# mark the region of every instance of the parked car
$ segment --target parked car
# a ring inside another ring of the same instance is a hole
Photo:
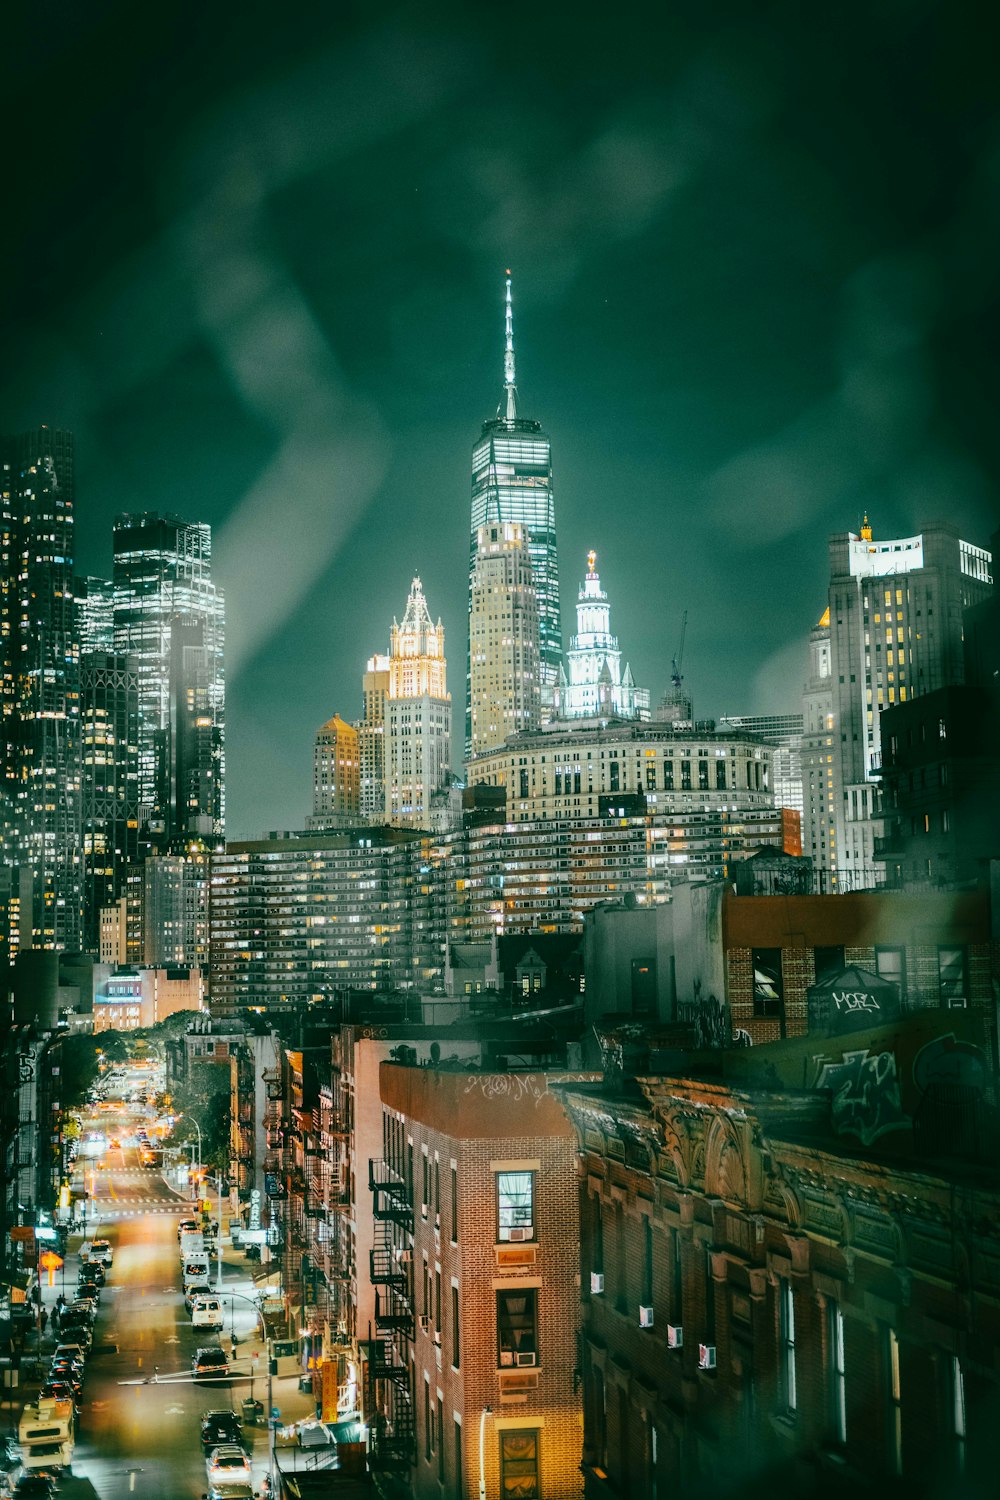
[[[92,1258],[98,1258],[102,1259],[105,1266],[109,1269],[113,1263],[113,1250],[111,1244],[107,1239],[102,1238],[93,1240],[91,1246],[91,1254]]]
[[[202,1380],[228,1378],[229,1372],[229,1363],[223,1350],[219,1346],[205,1347],[197,1349],[192,1359],[192,1372],[195,1380]]]
[[[220,1330],[224,1327],[224,1311],[223,1306],[217,1295],[211,1292],[197,1298],[192,1304],[191,1313],[192,1327],[197,1328]]]
[[[69,1306],[69,1316],[78,1315],[87,1319],[92,1325],[96,1317],[97,1303],[89,1297],[77,1297]]]
[[[241,1446],[226,1443],[211,1450],[206,1459],[206,1469],[209,1485],[223,1483],[252,1483],[251,1460]]]
[[[199,1226],[196,1220],[188,1218],[180,1221],[177,1227],[177,1238],[179,1242],[183,1234],[187,1232],[193,1233],[198,1231]]]
[[[211,1294],[213,1289],[207,1282],[194,1282],[187,1285],[184,1292],[184,1299],[186,1310],[191,1314],[196,1299],[202,1296]]]
[[[83,1379],[83,1371],[66,1361],[53,1361],[49,1371],[49,1383],[53,1385],[66,1385],[71,1386],[75,1402],[79,1402],[82,1397]]]
[[[106,1283],[107,1274],[105,1266],[101,1259],[96,1259],[81,1267],[79,1277],[80,1282],[87,1280],[95,1282],[99,1286],[103,1287]]]
[[[57,1491],[54,1476],[46,1472],[37,1472],[25,1474],[17,1481],[13,1492],[14,1500],[51,1500]]]
[[[224,1482],[212,1485],[202,1500],[257,1500],[251,1483],[243,1482]]]
[[[84,1299],[93,1301],[95,1305],[99,1305],[100,1301],[100,1288],[96,1280],[90,1279],[85,1280],[81,1279],[78,1283],[76,1291],[76,1295],[77,1299]]]
[[[60,1321],[60,1334],[65,1340],[82,1348],[85,1353],[89,1352],[93,1341],[93,1337],[89,1321],[83,1314],[70,1316],[67,1312]]]
[[[201,1441],[206,1452],[222,1444],[234,1444],[242,1447],[242,1427],[235,1411],[231,1409],[211,1409],[203,1415],[201,1422]]]
[[[75,1406],[77,1398],[73,1386],[66,1380],[49,1379],[40,1387],[38,1402],[55,1401],[53,1402],[68,1401]]]

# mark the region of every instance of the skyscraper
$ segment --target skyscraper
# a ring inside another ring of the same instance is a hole
[[[990,596],[990,552],[962,540],[951,526],[929,527],[919,536],[875,542],[867,516],[859,534],[835,534],[830,540],[829,632],[831,706],[829,711],[833,802],[814,810],[819,822],[810,828],[808,806],[803,842],[806,852],[825,844],[831,883],[839,890],[862,889],[884,878],[874,859],[874,839],[880,832],[881,713],[884,708],[963,681],[963,609]]]
[[[138,771],[138,673],[133,659],[101,651],[82,654],[80,674],[83,921],[83,944],[86,949],[98,950],[101,932],[101,910],[124,897],[126,868],[138,858],[139,838]]]
[[[513,342],[511,278],[508,272],[506,283],[504,382],[496,417],[485,422],[473,450],[470,555],[470,612],[480,526],[492,523],[516,523],[523,528],[527,541],[537,597],[543,719],[551,716],[553,697],[562,661],[560,600],[550,441],[537,421],[519,416]],[[471,753],[472,729],[468,692],[471,685],[471,654],[467,666],[466,757]]]
[[[362,819],[372,822],[382,822],[385,817],[385,709],[389,685],[389,659],[387,655],[376,654],[368,660],[363,679],[363,715],[357,726],[360,774],[359,809]]]
[[[419,577],[414,577],[402,622],[393,621],[390,646],[388,691],[385,706],[385,814],[389,823],[428,827],[431,797],[445,781],[450,758],[451,704],[446,685],[446,660],[444,654],[444,630],[440,621],[433,625]]]
[[[149,513],[118,516],[114,526],[114,632],[116,652],[134,655],[138,664],[140,701],[140,756],[139,779],[141,817],[162,842],[184,835],[193,820],[199,832],[221,834],[224,815],[224,602],[211,574],[211,530],[207,524],[186,522],[176,517]],[[179,655],[170,653],[175,622],[184,621],[184,646]],[[190,702],[198,706],[189,718],[184,708],[190,687]],[[189,684],[184,675],[189,668],[193,675]],[[198,791],[191,792],[193,773]]]
[[[114,586],[111,580],[93,576],[85,576],[76,578],[74,589],[79,645],[81,654],[100,651],[109,652],[114,650],[114,614],[113,610]]]
[[[524,529],[518,523],[490,523],[479,528],[476,561],[472,577],[470,611],[470,712],[472,757],[497,747],[511,734],[538,727],[542,718],[537,597]]]
[[[307,819],[307,828],[319,830],[356,825],[359,820],[360,778],[358,729],[343,720],[339,714],[334,714],[317,732],[315,739],[312,815]]]
[[[578,594],[577,613],[577,631],[572,638],[564,667],[560,666],[559,681],[555,691],[556,716],[563,719],[605,717],[644,720],[649,718],[649,690],[636,688],[628,662],[623,667],[618,638],[611,632],[609,595],[602,589],[596,566],[596,551],[588,554],[588,570]]]
[[[44,427],[3,440],[0,450],[0,704],[2,708],[2,805],[0,823],[4,864],[30,869],[33,877],[32,939],[34,946],[70,950],[79,946],[81,905],[79,660],[73,587],[75,489],[73,439],[69,432]]]

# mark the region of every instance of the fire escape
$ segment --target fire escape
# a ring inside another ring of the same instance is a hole
[[[264,1072],[263,1078],[266,1088],[266,1102],[264,1119],[265,1139],[264,1182],[268,1208],[268,1244],[272,1257],[282,1256],[286,1228],[284,1206],[287,1195],[284,1176],[283,1129],[283,1091],[280,1069]],[[262,1267],[265,1275],[268,1268]]]
[[[371,1255],[371,1279],[375,1289],[375,1334],[370,1343],[368,1370],[369,1389],[367,1403],[371,1436],[370,1465],[375,1471],[407,1470],[415,1457],[415,1418],[409,1368],[408,1347],[414,1336],[412,1280],[412,1246],[413,1212],[411,1194],[402,1165],[385,1160],[369,1162],[369,1186],[373,1196],[375,1239]]]

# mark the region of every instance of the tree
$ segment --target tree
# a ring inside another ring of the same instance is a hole
[[[60,1036],[53,1044],[53,1052],[58,1051],[59,1081],[59,1102],[62,1113],[82,1106],[99,1072],[98,1054],[99,1048],[92,1035],[77,1034]]]
[[[194,1141],[198,1137],[191,1121],[197,1121],[201,1131],[201,1161],[215,1172],[228,1171],[230,1152],[230,1074],[228,1066],[215,1063],[202,1063],[191,1066],[187,1080],[174,1088],[172,1094],[172,1108],[179,1117],[172,1137],[179,1142]]]

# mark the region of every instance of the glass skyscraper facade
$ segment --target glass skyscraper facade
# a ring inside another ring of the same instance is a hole
[[[470,548],[470,609],[480,527],[493,523],[518,523],[526,534],[537,598],[543,718],[549,718],[562,660],[560,597],[550,440],[537,421],[518,415],[513,346],[511,284],[509,276],[506,285],[506,325],[504,387],[496,417],[486,422],[473,449]],[[469,693],[472,661],[467,669],[466,754],[470,754],[472,733]]]
[[[114,635],[115,651],[135,657],[139,676],[139,797],[142,816],[161,845],[191,832],[222,834],[224,815],[224,597],[211,578],[211,529],[206,523],[189,523],[171,515],[121,514],[115,521],[113,537]],[[176,705],[188,700],[183,677],[185,655],[195,675],[190,685],[198,711],[191,716],[191,734],[181,734]],[[173,761],[191,749],[195,729],[198,793],[192,794],[189,755],[180,768]],[[181,653],[171,648],[180,624],[197,649]]]

